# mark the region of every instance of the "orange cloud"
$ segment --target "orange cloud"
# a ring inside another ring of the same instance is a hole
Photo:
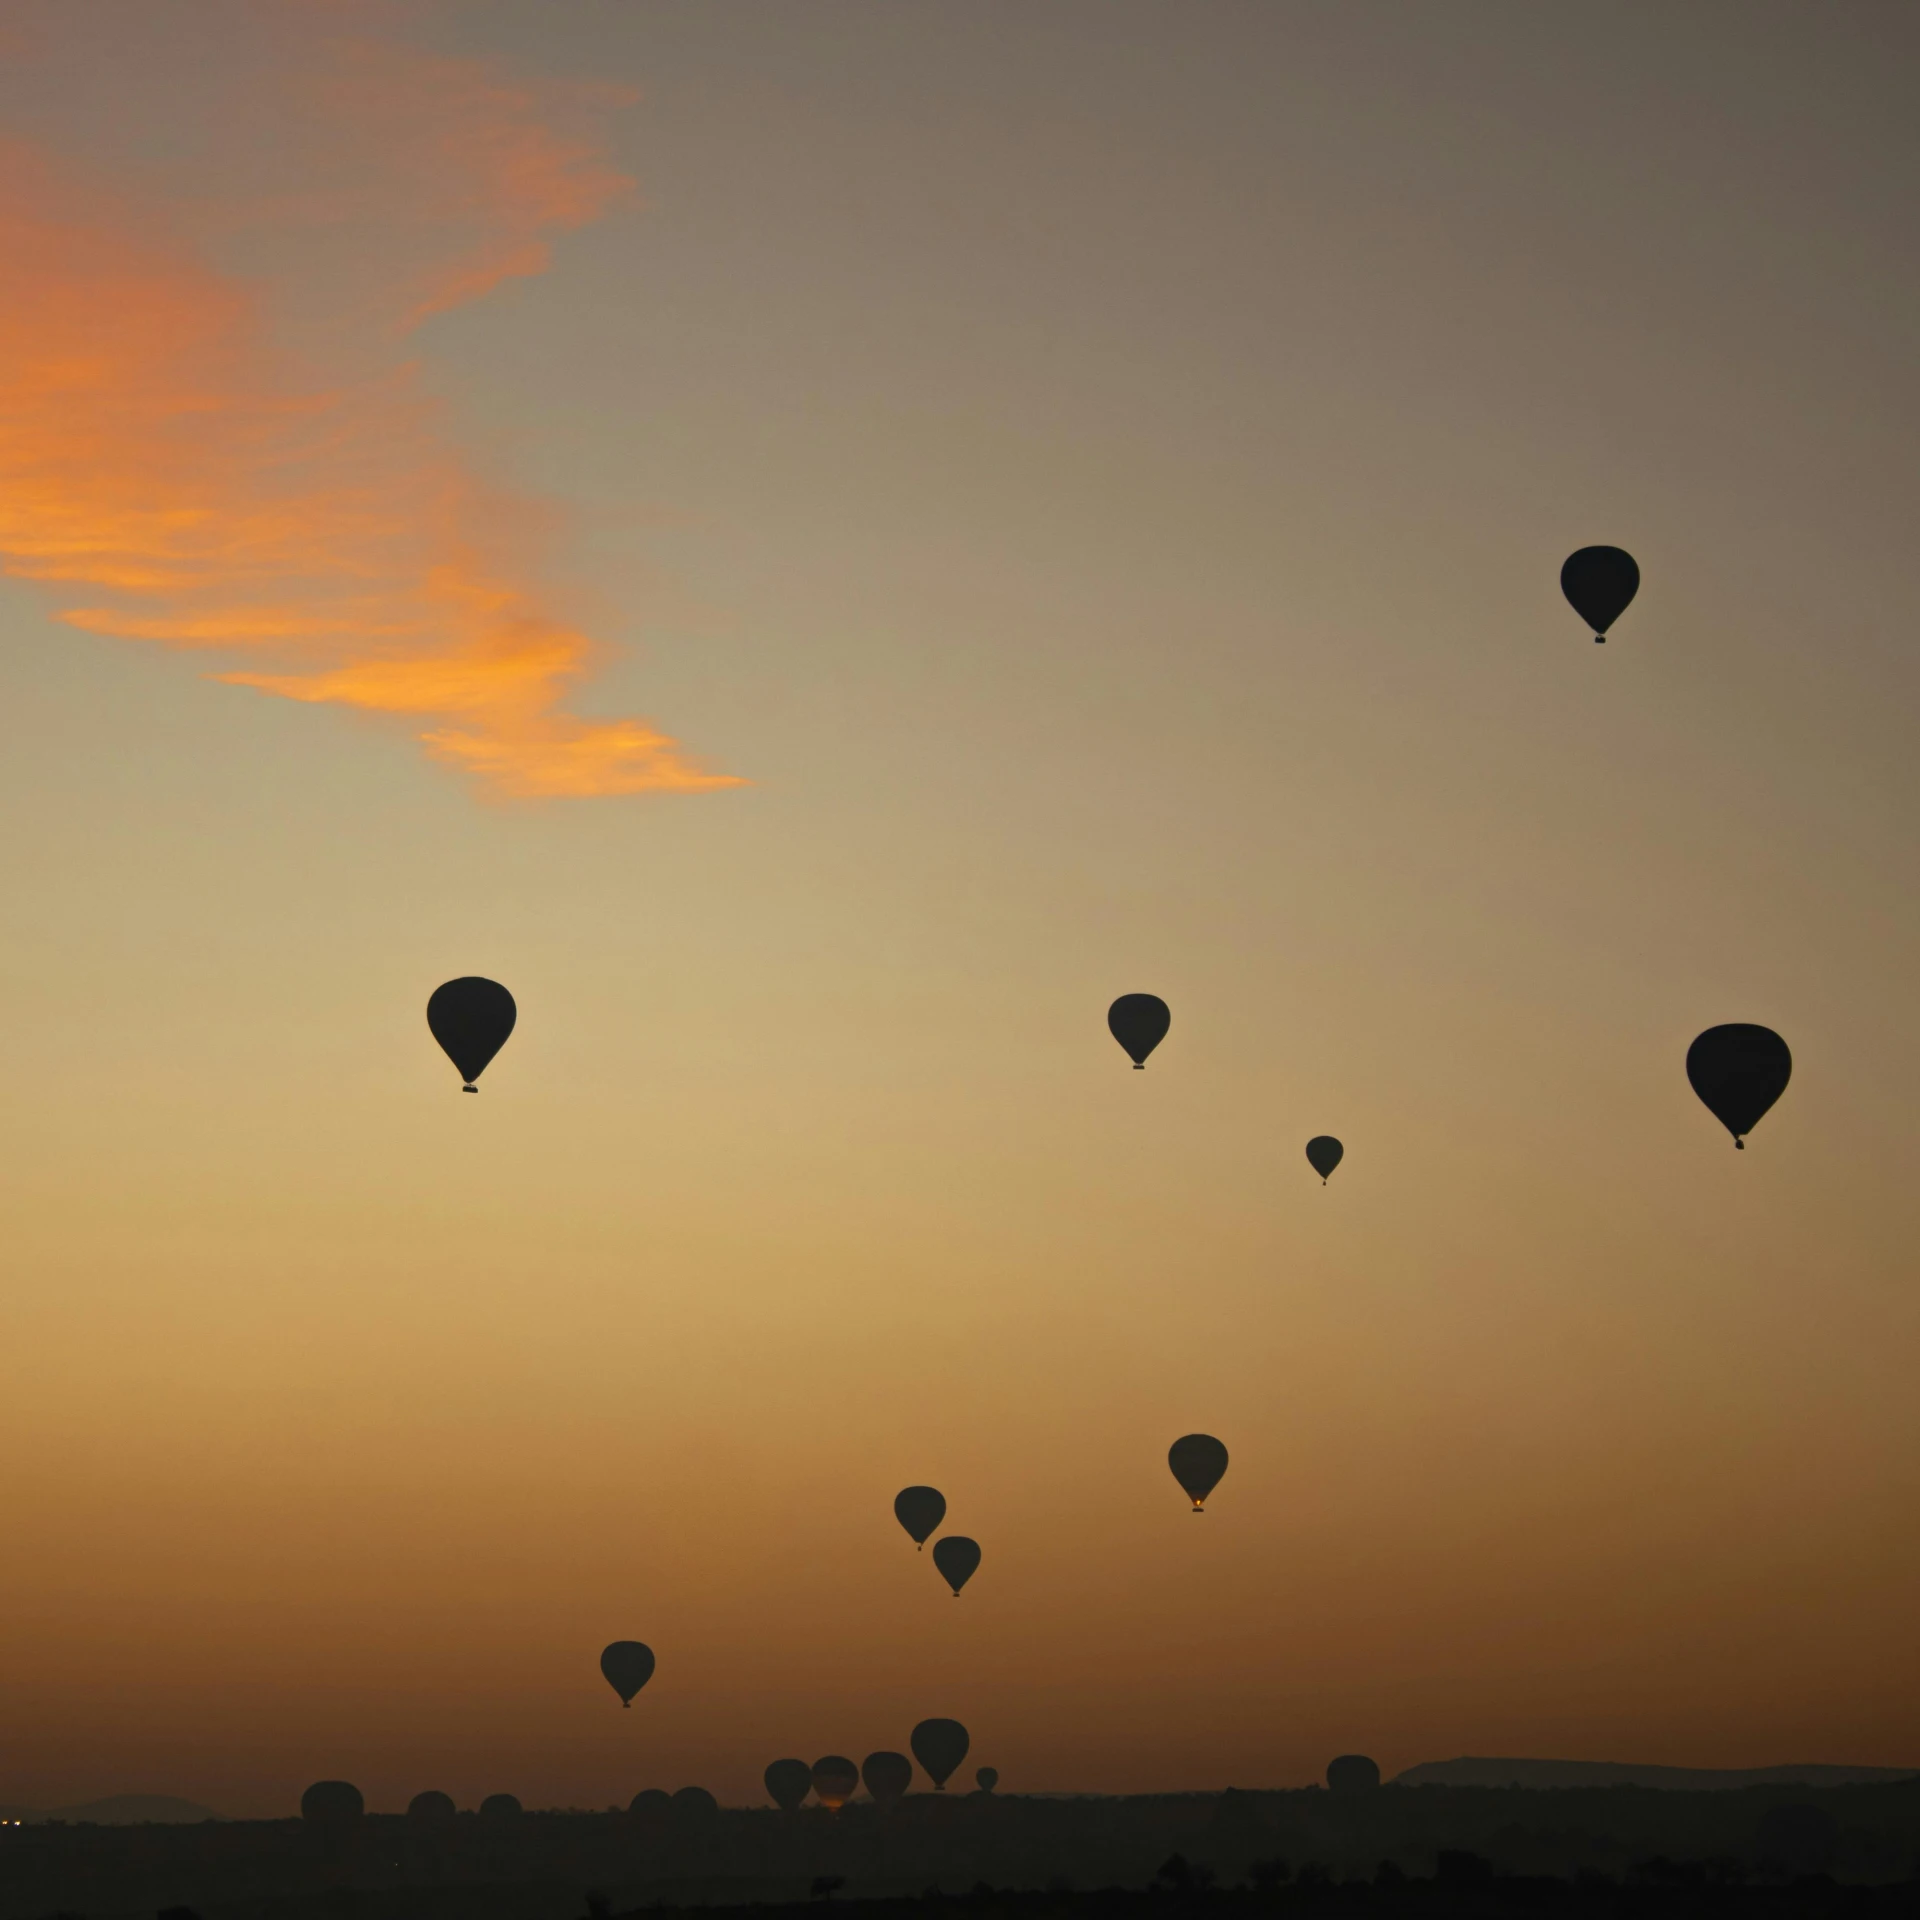
[[[67,624],[124,639],[252,656],[217,677],[278,696],[410,718],[427,750],[503,794],[534,796],[705,790],[742,783],[701,769],[664,732],[641,720],[592,721],[567,714],[562,702],[598,657],[597,644],[544,603],[527,561],[540,515],[481,483],[458,455],[411,367],[395,363],[330,386],[292,376],[275,352],[266,296],[122,211],[83,201],[36,152],[0,145],[0,256],[9,262],[9,298],[0,304],[0,569],[54,593]],[[344,133],[396,172],[384,214],[403,209],[415,245],[392,298],[390,341],[405,325],[547,265],[546,235],[584,224],[631,188],[584,143],[547,130],[534,95],[471,66],[353,49],[332,68],[327,107]]]

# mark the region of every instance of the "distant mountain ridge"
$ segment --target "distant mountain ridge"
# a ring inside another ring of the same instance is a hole
[[[15,1819],[29,1825],[57,1821],[115,1826],[149,1823],[183,1824],[222,1819],[217,1812],[200,1804],[172,1796],[143,1794],[119,1794],[78,1805],[43,1811],[14,1806],[0,1807],[0,1819]]]
[[[1823,1787],[1885,1783],[1914,1778],[1920,1769],[1814,1764],[1787,1765],[1753,1769],[1706,1769],[1591,1761],[1467,1757],[1419,1764],[1396,1775],[1390,1783],[1397,1786],[1516,1787],[1540,1789],[1630,1786],[1679,1791],[1724,1791],[1772,1784]]]

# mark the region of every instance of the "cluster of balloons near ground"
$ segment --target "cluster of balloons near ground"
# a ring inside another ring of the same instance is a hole
[[[796,1758],[776,1760],[765,1769],[764,1782],[770,1798],[783,1810],[796,1811],[811,1794],[821,1807],[835,1812],[845,1805],[863,1783],[874,1803],[884,1809],[899,1803],[913,1784],[913,1761],[900,1752],[882,1750],[870,1754],[857,1766],[848,1758],[832,1754],[810,1764]],[[966,1727],[954,1719],[937,1718],[920,1721],[909,1736],[912,1753],[940,1793],[965,1758],[971,1741]],[[981,1766],[974,1775],[980,1792],[991,1793],[998,1783],[998,1770]]]
[[[838,1812],[864,1783],[873,1802],[884,1810],[898,1803],[911,1788],[913,1767],[906,1755],[886,1750],[872,1753],[858,1766],[842,1756],[827,1756],[810,1765],[798,1759],[776,1760],[765,1769],[764,1781],[769,1797],[785,1812],[797,1811],[811,1794],[822,1808]],[[935,1718],[916,1725],[909,1744],[940,1792],[963,1761],[970,1745],[966,1728],[956,1721]],[[345,1781],[320,1781],[309,1787],[301,1799],[301,1817],[308,1826],[330,1837],[351,1829],[365,1812],[360,1789]],[[692,1785],[670,1794],[662,1789],[643,1789],[629,1803],[628,1814],[643,1825],[659,1825],[716,1812],[719,1804],[708,1790]],[[1377,1764],[1365,1755],[1339,1755],[1326,1768],[1327,1789],[1342,1794],[1377,1789],[1382,1778]],[[441,1791],[417,1793],[406,1807],[409,1821],[429,1829],[457,1819],[456,1802]],[[524,1809],[512,1794],[487,1795],[478,1808],[480,1818],[494,1824],[518,1816]],[[974,1774],[978,1793],[990,1796],[998,1785],[998,1770],[982,1765]]]

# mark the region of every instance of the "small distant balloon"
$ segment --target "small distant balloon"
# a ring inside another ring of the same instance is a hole
[[[356,1825],[364,1811],[364,1799],[359,1789],[348,1781],[329,1780],[314,1783],[303,1793],[301,1801],[301,1818],[307,1825],[324,1834],[338,1834]]]
[[[894,1511],[898,1521],[920,1549],[943,1521],[948,1505],[939,1490],[925,1486],[911,1486],[902,1490],[895,1498]]]
[[[1192,1501],[1192,1510],[1197,1513],[1203,1510],[1205,1500],[1223,1477],[1228,1465],[1228,1451],[1218,1439],[1203,1434],[1189,1434],[1177,1440],[1169,1450],[1169,1466],[1176,1480]]]
[[[1613,546],[1590,546],[1575,551],[1563,564],[1560,577],[1563,594],[1592,631],[1595,642],[1604,642],[1609,628],[1633,601],[1640,584],[1640,571],[1631,553]]]
[[[477,1091],[475,1082],[512,1033],[518,1015],[512,994],[502,985],[481,977],[462,977],[442,984],[431,994],[426,1012],[431,1033],[461,1073],[464,1091]]]
[[[862,1764],[861,1776],[873,1801],[882,1808],[892,1807],[904,1797],[912,1783],[912,1762],[904,1755],[892,1750],[881,1750],[869,1754]]]
[[[909,1738],[914,1757],[933,1780],[937,1791],[944,1791],[945,1782],[964,1760],[970,1743],[967,1729],[955,1719],[935,1718],[918,1722]]]
[[[991,1794],[997,1786],[999,1778],[997,1769],[990,1766],[982,1766],[976,1770],[975,1777],[978,1790],[984,1794]]]
[[[816,1761],[811,1770],[812,1789],[818,1802],[830,1811],[838,1811],[854,1794],[860,1783],[859,1770],[849,1758],[830,1754]]]
[[[1764,1026],[1736,1023],[1709,1028],[1694,1040],[1685,1059],[1688,1079],[1698,1097],[1732,1134],[1737,1148],[1744,1148],[1744,1138],[1784,1092],[1792,1071],[1792,1056],[1785,1040]]]
[[[1305,1152],[1311,1167],[1322,1177],[1323,1186],[1344,1157],[1344,1148],[1341,1142],[1333,1136],[1316,1136],[1307,1143]]]
[[[442,1791],[428,1790],[415,1795],[408,1804],[407,1817],[416,1824],[431,1825],[443,1824],[456,1818],[457,1810],[454,1800]]]
[[[711,1791],[696,1785],[689,1785],[675,1791],[671,1797],[673,1815],[680,1824],[701,1824],[718,1813],[718,1803]]]
[[[516,1796],[509,1793],[497,1793],[486,1797],[481,1801],[478,1811],[481,1818],[488,1821],[505,1821],[517,1819],[522,1814],[522,1805]]]
[[[1152,994],[1130,993],[1115,1000],[1109,1008],[1108,1025],[1113,1037],[1130,1057],[1136,1070],[1143,1070],[1148,1057],[1166,1035],[1170,1026],[1170,1010],[1164,1001]]]
[[[646,1644],[635,1641],[617,1641],[605,1647],[600,1658],[600,1666],[604,1677],[620,1697],[623,1707],[630,1707],[632,1698],[648,1683],[655,1670],[655,1655]]]
[[[1326,1768],[1326,1783],[1330,1791],[1343,1794],[1369,1791],[1379,1787],[1381,1775],[1378,1765],[1369,1757],[1356,1754],[1337,1756]]]
[[[982,1554],[978,1543],[966,1536],[946,1536],[935,1543],[932,1556],[937,1569],[950,1586],[956,1598],[980,1565]]]

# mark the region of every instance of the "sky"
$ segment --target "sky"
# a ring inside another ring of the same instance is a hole
[[[313,1778],[349,1777],[383,1810],[424,1789],[592,1807],[691,1782],[755,1803],[767,1761],[904,1746],[917,1719],[958,1716],[1008,1791],[1297,1786],[1346,1750],[1398,1767],[1475,1752],[1717,1766],[1916,1763],[1920,1354],[1914,594],[1919,22],[1909,7],[1138,0],[374,4],[0,0],[0,1234],[6,1277],[0,1800],[46,1807],[138,1790],[279,1816]],[[1796,1071],[1742,1154],[1688,1091],[1688,1041],[1726,1020],[1777,1027]],[[427,993],[463,973],[507,983],[520,1025],[471,1098],[425,1031]],[[1560,560],[1592,542],[1629,547],[1645,583],[1602,648],[1559,598]],[[910,1482],[938,1485],[985,1560],[956,1602],[889,1512]],[[1110,999],[1160,993],[1173,1028],[1139,1075],[1104,1031]],[[1228,1445],[1229,1474],[1196,1520],[1164,1461],[1196,1429]],[[647,1640],[659,1671],[624,1713],[595,1667],[610,1639]],[[1301,1153],[1323,1131],[1348,1149],[1324,1188]]]

